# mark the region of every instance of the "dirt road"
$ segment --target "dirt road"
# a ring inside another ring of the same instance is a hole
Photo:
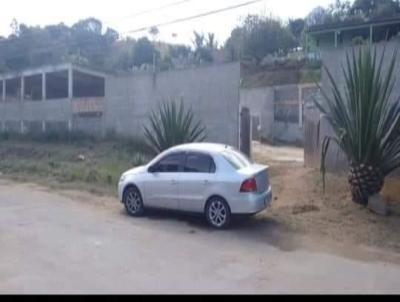
[[[221,232],[209,230],[200,219],[171,214],[150,213],[146,218],[134,219],[125,215],[117,201],[81,193],[56,193],[34,185],[23,185],[0,180],[0,293],[288,293],[310,292],[315,293],[371,292],[400,293],[400,266],[394,263],[366,260],[362,261],[314,251],[302,246],[302,239],[286,233],[272,220],[238,221],[232,230]]]

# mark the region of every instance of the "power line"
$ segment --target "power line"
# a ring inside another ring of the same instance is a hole
[[[251,5],[265,0],[252,0],[254,1],[250,1],[236,5],[210,11],[196,15],[173,20],[162,23],[156,24],[157,25],[148,26],[128,31],[122,33],[135,33],[144,31],[152,28],[153,27],[159,27],[180,23],[192,20],[223,12],[243,7]]]
[[[116,18],[105,20],[99,20],[104,24],[110,24],[112,20],[121,19],[121,20],[130,18],[138,16],[147,14],[152,12],[157,11],[163,10],[167,8],[173,7],[187,3],[193,1],[191,0],[180,0],[182,1],[178,1],[154,8],[142,11],[129,15],[120,18]],[[6,43],[11,42],[15,40],[18,40],[18,37],[10,37],[3,40],[0,40],[0,43]]]
[[[159,24],[141,28],[127,32],[131,33],[139,32],[150,29],[153,27],[160,27],[183,22],[204,17],[215,14],[251,5],[265,0],[254,0],[252,1],[248,1],[244,3],[239,4],[211,11],[200,14],[194,16],[186,17]],[[28,54],[36,54],[45,53],[50,50],[54,50],[65,47],[80,46],[86,43],[92,43],[89,41],[85,41],[85,43],[79,43],[75,42],[61,42],[55,43],[46,47],[38,48],[31,50]],[[15,52],[10,56],[7,56],[7,59],[23,57],[26,54],[21,51],[19,52],[21,53]],[[5,43],[13,41],[6,41],[8,40],[0,41],[1,42]],[[14,38],[19,42],[17,37]],[[185,0],[190,1],[192,0]]]
[[[182,1],[178,1],[165,5],[150,9],[135,13],[119,18],[117,19],[126,19],[143,15],[151,13],[151,12],[163,10],[167,8],[178,6],[189,2],[193,0],[180,0]],[[110,21],[111,19],[103,21],[106,23],[111,23],[107,21]],[[116,19],[118,18],[114,18],[112,19]]]

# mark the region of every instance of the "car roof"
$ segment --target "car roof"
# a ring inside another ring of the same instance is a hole
[[[173,152],[180,151],[207,152],[218,153],[222,152],[226,150],[232,149],[232,147],[228,145],[219,144],[211,143],[193,143],[189,144],[186,144],[174,147],[169,150],[169,151]]]

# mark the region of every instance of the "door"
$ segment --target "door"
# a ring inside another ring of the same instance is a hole
[[[216,167],[212,156],[204,153],[188,152],[185,159],[183,171],[179,186],[180,196],[180,208],[182,211],[197,212],[203,212],[206,199],[209,195],[212,188],[216,181]]]
[[[145,202],[148,206],[164,209],[179,210],[179,189],[178,185],[184,157],[184,153],[175,153],[167,155],[154,165],[153,173],[149,173],[149,178],[146,184],[146,198]]]
[[[244,107],[241,112],[240,121],[240,151],[241,151],[248,156],[251,157],[251,146],[252,142],[251,125],[251,118],[250,111],[248,108]]]

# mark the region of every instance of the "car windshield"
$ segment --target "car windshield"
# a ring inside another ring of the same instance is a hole
[[[248,157],[239,151],[235,150],[225,150],[222,154],[225,159],[231,164],[231,166],[237,170],[239,170],[243,169],[252,165],[253,163]]]

